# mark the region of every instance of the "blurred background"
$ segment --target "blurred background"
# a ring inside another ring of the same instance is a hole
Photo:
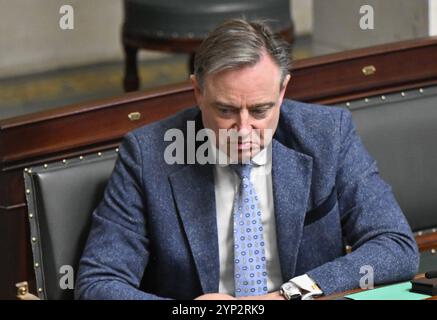
[[[6,118],[72,104],[120,95],[124,93],[123,82],[126,65],[123,43],[123,25],[127,24],[131,28],[161,28],[172,27],[189,28],[192,21],[195,27],[195,19],[186,16],[201,12],[211,14],[223,13],[230,8],[235,11],[247,9],[236,6],[240,1],[224,1],[214,0],[194,1],[164,0],[158,1],[142,0],[0,0],[0,119]],[[280,3],[286,10],[292,23],[293,59],[302,59],[313,56],[407,39],[424,37],[437,34],[437,0],[293,0],[284,5],[284,1],[253,1],[241,1],[241,5],[248,5],[254,11],[254,4],[258,2],[265,6]],[[190,53],[177,51],[179,33],[174,32],[167,36],[175,42],[157,43],[152,39],[137,53],[139,82],[138,91],[188,80]],[[359,25],[360,9],[364,5],[371,5],[374,11],[374,29],[362,30]],[[74,30],[62,30],[59,23],[62,15],[59,8],[64,5],[70,5],[74,10]],[[152,36],[165,38],[165,32],[155,30]],[[184,39],[192,40],[198,35],[189,33]],[[179,22],[177,14],[181,12],[185,15]],[[146,40],[134,38],[131,43]]]

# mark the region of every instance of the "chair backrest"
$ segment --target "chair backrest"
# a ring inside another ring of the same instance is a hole
[[[365,145],[371,154],[377,161],[381,175],[392,187],[395,195],[411,226],[413,231],[426,230],[437,227],[437,86],[417,89],[352,101],[346,105],[351,111],[359,133]]]
[[[39,297],[43,299],[73,299],[74,295],[73,287],[78,264],[89,230],[91,214],[94,209],[102,198],[105,186],[114,166],[118,150],[114,150],[62,161],[28,169],[25,173],[25,181],[31,233],[31,241],[38,292]]]
[[[124,30],[131,33],[146,35],[154,38],[175,39],[173,38],[200,39],[205,38],[208,33],[218,25],[228,19],[244,17],[251,20],[256,19],[268,19],[273,30],[277,32],[290,28],[292,24],[290,4],[290,0],[187,0],[183,1],[167,0],[155,1],[157,0],[124,0]]]

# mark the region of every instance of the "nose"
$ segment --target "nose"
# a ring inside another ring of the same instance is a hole
[[[249,112],[245,109],[243,109],[240,113],[239,118],[238,125],[237,123],[238,128],[238,132],[239,136],[244,137],[251,133],[252,127],[250,121],[251,120],[250,117]]]

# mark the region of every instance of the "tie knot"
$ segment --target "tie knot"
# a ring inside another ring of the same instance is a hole
[[[238,164],[234,165],[231,165],[232,168],[237,174],[240,178],[242,181],[244,177],[245,178],[250,179],[250,174],[252,167],[252,165],[250,164]]]

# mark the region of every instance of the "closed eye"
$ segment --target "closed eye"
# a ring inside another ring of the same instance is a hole
[[[222,114],[232,114],[233,112],[234,111],[228,108],[218,108],[218,111]]]
[[[266,110],[268,109],[258,109],[254,110],[251,110],[251,113],[256,114],[262,114],[268,111]]]
[[[270,108],[261,108],[263,109],[259,109],[251,110],[250,112],[253,116],[257,118],[261,118],[266,116],[267,112]]]
[[[221,116],[230,116],[234,114],[239,112],[239,109],[234,107],[225,105],[220,103],[216,103],[216,108],[218,112]]]

